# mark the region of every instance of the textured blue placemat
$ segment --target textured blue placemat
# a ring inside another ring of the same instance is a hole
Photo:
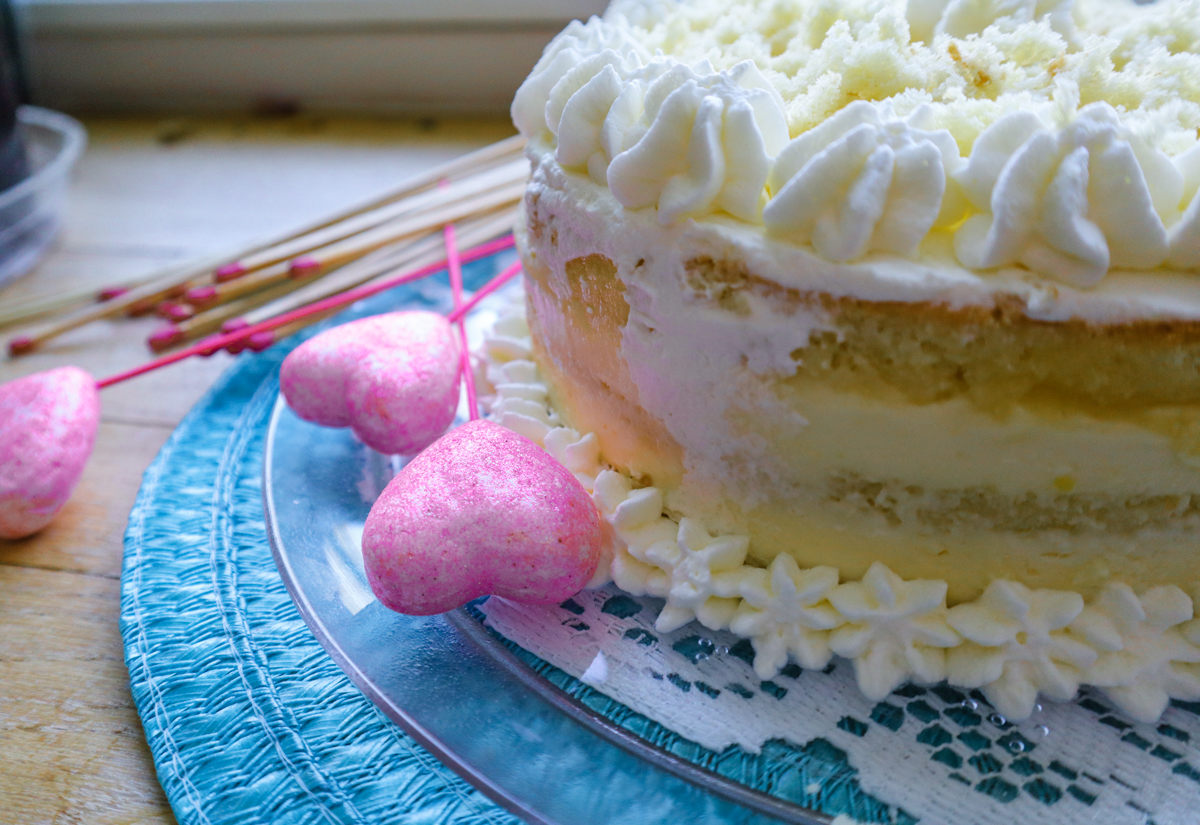
[[[518,822],[432,757],[364,697],[319,645],[298,614],[275,567],[264,526],[261,491],[262,457],[280,363],[299,337],[259,355],[243,355],[181,423],[147,471],[127,528],[122,586],[121,624],[132,691],[165,793],[181,823],[412,823],[450,825]],[[349,316],[413,303],[429,304],[424,283],[379,297]],[[498,256],[465,269],[468,284],[486,279],[508,259]]]

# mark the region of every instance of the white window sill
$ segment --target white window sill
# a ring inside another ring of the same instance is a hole
[[[367,27],[425,26],[509,26],[523,24],[564,24],[569,20],[597,13],[605,6],[604,0],[20,0],[29,26],[38,34],[96,34],[108,31],[148,31],[169,32],[231,30],[288,30],[300,27],[333,27],[340,30]]]

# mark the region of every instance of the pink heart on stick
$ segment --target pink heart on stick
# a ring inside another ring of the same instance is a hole
[[[0,538],[17,539],[33,534],[45,527],[69,498],[80,477],[93,448],[99,422],[99,398],[95,379],[77,367],[62,367],[38,373],[0,385]]]
[[[428,312],[414,311],[380,315],[351,322],[321,333],[295,349],[283,362],[280,377],[281,391],[294,412],[303,419],[327,427],[350,427],[365,444],[384,454],[411,455],[421,451],[442,435],[453,421],[459,398],[459,344],[451,326],[443,316]]]
[[[600,559],[602,540],[600,521],[590,497],[573,475],[534,443],[492,422],[479,420],[457,427],[411,461],[389,484],[370,511],[362,539],[367,578],[376,596],[389,608],[410,615],[430,615],[448,611],[482,595],[492,594],[527,604],[557,603],[580,591],[592,577]]]

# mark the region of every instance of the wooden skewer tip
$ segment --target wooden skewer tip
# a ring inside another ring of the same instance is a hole
[[[147,340],[148,345],[153,352],[160,352],[165,350],[184,339],[184,335],[183,331],[173,323],[168,323],[151,334]]]
[[[216,303],[219,298],[219,294],[215,287],[210,285],[205,285],[190,289],[184,294],[183,299],[194,308],[201,309],[206,308]]]
[[[214,279],[217,283],[221,283],[239,278],[247,272],[247,268],[240,261],[236,261],[219,266],[214,272]]]
[[[208,358],[221,351],[222,347],[214,345],[207,348],[199,350],[198,353],[201,357]]]
[[[38,344],[36,340],[27,336],[16,336],[8,342],[8,351],[11,356],[20,356],[32,352],[37,348]]]
[[[122,296],[131,291],[126,287],[111,287],[98,291],[96,298],[97,301],[102,303],[110,301]]]
[[[190,318],[196,314],[196,310],[193,306],[170,301],[167,301],[160,304],[157,311],[159,316],[171,322],[178,322],[186,320]]]
[[[289,265],[289,276],[295,278],[306,277],[321,267],[321,263],[316,257],[304,255],[296,258],[291,261]]]
[[[268,348],[276,342],[276,334],[274,330],[264,330],[250,335],[246,340],[246,346],[254,352],[261,352]]]

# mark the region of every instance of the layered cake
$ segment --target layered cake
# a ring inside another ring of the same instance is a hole
[[[1041,696],[1062,701],[1092,683],[1137,719],[1154,720],[1171,699],[1200,700],[1200,622],[1192,617],[1200,583],[1200,10],[1198,2],[930,0],[618,2],[601,18],[573,24],[550,44],[511,107],[533,166],[517,238],[526,270],[526,317],[504,320],[488,346],[494,418],[545,445],[589,488],[612,533],[608,574],[623,590],[665,598],[658,626],[665,631],[693,620],[752,639],[763,679],[789,662],[822,668],[834,655],[852,659],[863,692],[880,698],[907,680],[979,688],[1005,716],[1026,718]]]

